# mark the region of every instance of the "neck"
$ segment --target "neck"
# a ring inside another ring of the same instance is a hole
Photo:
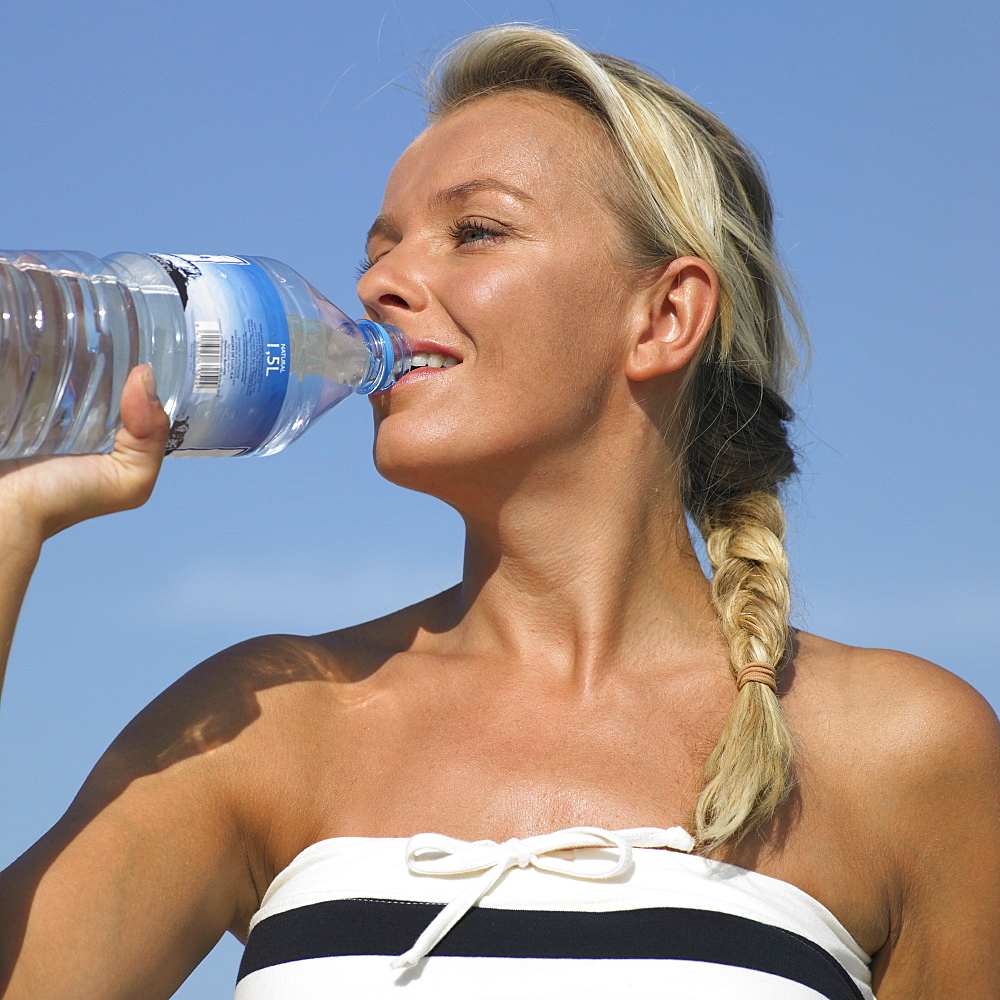
[[[456,635],[466,652],[490,652],[494,661],[562,677],[586,688],[618,669],[662,669],[671,664],[704,664],[706,644],[718,643],[709,588],[689,536],[671,459],[659,435],[651,430],[624,441],[589,442],[520,474],[517,488],[463,513],[467,531],[463,584],[456,596],[461,622]]]

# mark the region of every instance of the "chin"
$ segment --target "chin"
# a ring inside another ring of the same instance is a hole
[[[402,487],[437,497],[447,503],[455,503],[500,485],[502,462],[491,442],[479,442],[479,448],[470,439],[470,428],[464,421],[459,433],[448,433],[448,429],[438,424],[432,429],[427,426],[415,427],[412,422],[387,419],[376,422],[373,456],[376,469],[386,480]]]
[[[376,469],[386,480],[405,488],[438,496],[447,483],[462,475],[464,466],[467,470],[468,457],[457,457],[453,441],[450,446],[444,435],[428,432],[428,427],[416,428],[411,421],[404,422],[388,419],[376,422],[373,456]]]

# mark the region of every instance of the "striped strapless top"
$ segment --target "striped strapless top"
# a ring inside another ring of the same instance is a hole
[[[693,841],[682,828],[611,831],[580,827],[500,844],[490,841],[467,842],[428,833],[406,839],[341,837],[320,841],[303,850],[270,886],[252,923],[238,978],[235,1000],[374,1000],[378,998],[475,1000],[608,1000],[615,997],[696,1000],[873,1000],[868,956],[827,908],[803,891],[781,880],[688,853]]]

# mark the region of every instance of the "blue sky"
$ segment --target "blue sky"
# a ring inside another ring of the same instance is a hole
[[[3,86],[0,96],[0,242],[7,247],[262,254],[284,260],[355,315],[354,269],[391,163],[421,126],[418,73],[449,40],[490,23],[525,19],[569,30],[587,47],[631,58],[652,68],[716,112],[757,150],[768,168],[780,214],[779,237],[814,339],[813,367],[797,396],[803,475],[789,495],[796,624],[840,640],[919,652],[965,677],[1000,707],[997,510],[998,234],[1000,8],[990,2],[719,2],[523,2],[398,0],[350,5],[313,0],[87,4],[5,4]],[[80,526],[50,541],[26,602],[0,714],[0,863],[13,858],[57,818],[104,747],[127,720],[175,677],[218,648],[257,632],[319,632],[385,612],[453,583],[460,573],[461,523],[449,508],[381,481],[371,466],[368,404],[353,398],[283,454],[264,459],[170,461],[150,504],[138,511]],[[185,1000],[217,998],[231,990],[239,946],[223,943],[177,994]]]

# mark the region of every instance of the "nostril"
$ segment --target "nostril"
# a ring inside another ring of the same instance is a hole
[[[392,306],[404,308],[408,308],[407,302],[400,296],[393,294],[383,294],[378,300],[380,305],[388,306]]]

